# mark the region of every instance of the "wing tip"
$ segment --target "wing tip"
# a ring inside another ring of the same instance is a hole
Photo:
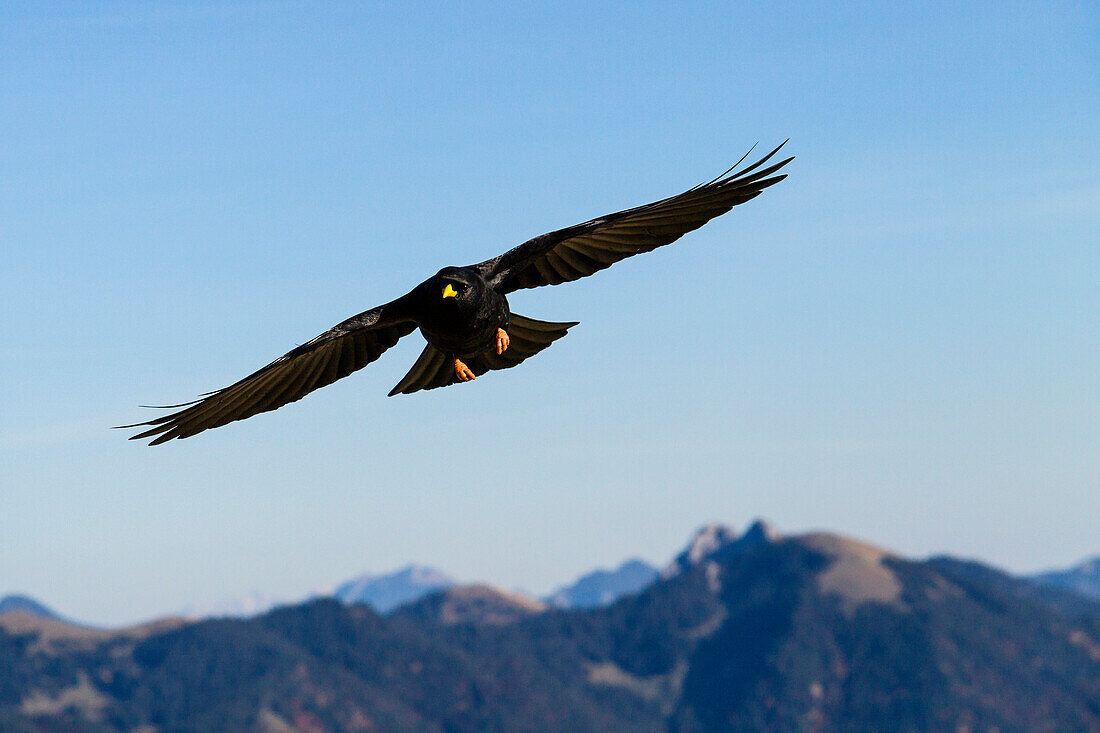
[[[156,428],[149,430],[130,436],[127,440],[143,440],[147,438],[155,438],[147,445],[158,445],[179,436],[172,434],[170,427],[166,428],[161,425]]]

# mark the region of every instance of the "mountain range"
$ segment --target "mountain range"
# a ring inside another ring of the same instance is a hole
[[[596,569],[579,577],[571,583],[559,587],[539,600],[555,608],[570,609],[594,608],[610,604],[622,596],[639,592],[660,577],[671,577],[716,552],[736,552],[759,543],[773,540],[778,534],[764,520],[755,520],[742,534],[723,524],[707,524],[698,529],[681,552],[661,570],[638,558],[626,560],[614,569]],[[311,599],[330,595],[347,604],[364,603],[383,615],[436,591],[459,585],[457,580],[437,569],[421,565],[410,565],[388,573],[363,574],[339,584],[330,592],[312,594]],[[210,604],[188,606],[178,616],[192,620],[227,617],[249,618],[267,612],[278,606],[300,603],[307,599],[292,601],[257,592]],[[1054,570],[1023,576],[1036,583],[1063,588],[1100,601],[1100,556],[1063,570]],[[64,620],[48,607],[25,595],[10,595],[0,598],[0,613],[18,610]]]
[[[168,620],[113,632],[85,629],[20,611],[0,615],[0,731],[134,731],[571,730],[662,731],[1063,730],[1100,731],[1100,603],[1063,588],[1014,577],[982,564],[941,557],[918,562],[840,535],[820,533],[783,537],[763,526],[740,535],[716,526],[703,528],[680,556],[644,588],[594,608],[556,608],[552,604],[483,586],[449,585],[380,614],[368,605],[325,597],[246,619]]]
[[[434,592],[458,585],[457,581],[442,571],[423,565],[410,565],[389,573],[360,575],[337,585],[331,593],[315,594],[314,598],[329,595],[347,604],[366,603],[379,613],[386,614],[403,605],[414,602]],[[589,608],[609,604],[624,594],[637,592],[653,581],[659,574],[657,569],[640,559],[631,559],[612,570],[599,569],[583,575],[572,583],[558,588],[541,601],[559,608]],[[211,604],[186,607],[179,615],[192,620],[226,617],[253,617],[282,605],[293,605],[286,600],[259,593],[247,595]],[[526,595],[514,590],[513,595]]]

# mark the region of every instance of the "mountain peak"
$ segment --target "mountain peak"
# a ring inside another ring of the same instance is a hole
[[[624,595],[637,593],[647,586],[657,578],[658,570],[642,560],[635,558],[623,562],[619,567],[613,570],[598,569],[582,576],[569,585],[558,588],[545,600],[552,605],[559,608],[593,608],[608,605]]]
[[[476,625],[499,626],[511,624],[544,611],[547,607],[544,602],[519,592],[510,592],[485,584],[475,584],[463,586],[454,585],[430,594],[414,603],[409,604],[399,611],[400,615],[433,620],[447,626],[467,623]]]
[[[817,576],[818,590],[824,594],[838,596],[841,600],[844,611],[850,615],[864,602],[874,601],[901,607],[899,599],[902,587],[900,580],[882,561],[895,556],[890,552],[864,542],[833,533],[813,533],[793,538],[797,542],[829,557],[832,563]]]
[[[734,529],[726,525],[711,523],[698,529],[683,552],[684,558],[691,564],[697,564],[723,546],[736,541],[738,535]]]
[[[761,518],[757,518],[750,525],[742,537],[742,541],[747,541],[752,543],[767,542],[773,541],[779,537],[778,531],[768,522]]]
[[[61,616],[43,604],[28,596],[17,594],[11,594],[0,598],[0,614],[15,612],[23,612],[33,616],[56,620],[62,620]]]
[[[337,598],[347,604],[366,603],[379,613],[385,614],[404,604],[415,601],[432,592],[456,585],[455,579],[432,567],[412,564],[385,575],[364,574],[339,585],[333,593]]]
[[[769,523],[762,519],[756,519],[741,536],[730,526],[718,523],[705,524],[696,531],[686,547],[661,573],[661,578],[671,578],[714,556],[738,553],[768,542],[774,541],[779,535]]]

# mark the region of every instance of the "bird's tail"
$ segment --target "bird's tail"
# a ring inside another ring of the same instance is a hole
[[[488,371],[510,368],[548,347],[552,343],[566,334],[578,322],[560,323],[540,321],[512,313],[507,331],[510,339],[509,345],[502,355],[488,351],[463,360],[477,377]],[[405,377],[390,391],[389,396],[412,393],[421,390],[447,386],[456,382],[453,361],[443,352],[428,344]]]

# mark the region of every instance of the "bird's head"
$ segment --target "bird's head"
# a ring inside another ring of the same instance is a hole
[[[475,301],[479,294],[482,284],[476,274],[461,268],[450,267],[440,270],[434,278],[432,288],[435,296],[439,302],[456,305],[468,303]]]

